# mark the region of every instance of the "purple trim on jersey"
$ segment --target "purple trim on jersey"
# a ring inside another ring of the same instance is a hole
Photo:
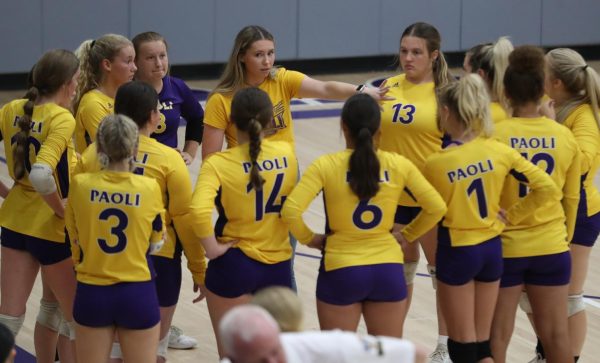
[[[58,184],[58,190],[59,188],[61,198],[66,198],[68,194],[69,188],[69,178],[70,174],[69,172],[68,153],[66,149],[62,155],[56,167],[56,171]]]
[[[394,222],[398,224],[407,225],[415,219],[417,215],[421,212],[421,207],[407,206],[403,206],[399,205],[396,210],[394,220]],[[409,190],[406,187],[405,190]]]
[[[571,275],[571,260],[570,251],[560,253],[547,255],[513,258],[504,258],[504,271],[501,280],[500,287],[505,288],[525,284],[545,286],[561,286],[569,283]]]
[[[221,201],[222,187],[220,187],[215,198],[215,206],[218,212],[218,216],[217,220],[215,224],[214,231],[216,237],[222,237],[226,225],[228,221],[224,208]]]
[[[271,286],[279,286],[292,287],[291,276],[290,260],[285,261],[273,264],[266,264],[252,259],[248,257],[238,248],[230,248],[225,254],[215,259],[209,261],[206,273],[205,285],[210,291],[219,296],[227,298],[235,298],[247,294],[252,294],[261,289]]]
[[[153,281],[144,282],[126,282],[105,286],[92,285],[78,282],[75,297],[73,309],[73,317],[78,324],[89,327],[100,327],[115,326],[128,329],[150,329],[160,322],[160,314],[155,285]]]
[[[5,247],[30,253],[41,265],[51,265],[62,261],[71,257],[71,251],[68,239],[63,243],[56,242],[38,238],[19,233],[8,229],[2,226],[0,234],[0,244]]]
[[[170,258],[161,256],[152,255],[150,258],[154,267],[155,275],[155,282],[159,304],[162,307],[168,307],[176,305],[179,298],[181,288],[182,274],[181,259],[182,245],[177,237],[176,241],[174,257]]]
[[[369,265],[353,266],[337,269],[325,272],[322,261],[317,282],[316,295],[319,300],[329,304],[338,305],[348,305],[365,301],[380,302],[395,302],[404,300],[407,296],[407,288],[404,276],[403,264],[391,263]]]
[[[163,87],[158,96],[161,107],[160,112],[164,115],[166,127],[165,131],[161,133],[154,133],[150,135],[161,143],[174,148],[178,147],[178,136],[177,132],[182,118],[187,121],[187,128],[192,123],[203,123],[204,112],[195,95],[184,82],[180,79],[169,76],[163,77]]]
[[[451,285],[463,285],[472,280],[483,282],[492,282],[498,280],[502,276],[503,266],[501,240],[498,236],[476,245],[468,246],[453,247],[444,243],[439,242],[436,254],[437,279],[446,284]]]

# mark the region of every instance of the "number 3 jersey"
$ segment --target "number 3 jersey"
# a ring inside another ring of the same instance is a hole
[[[34,163],[42,163],[48,165],[53,170],[58,192],[61,198],[66,198],[69,186],[69,161],[73,160],[74,154],[71,140],[75,127],[75,120],[68,110],[53,103],[47,103],[34,107],[28,141],[29,145],[28,151],[29,155],[25,161],[25,167],[27,172],[23,178],[17,180],[4,201],[0,210],[0,225],[13,231],[38,238],[61,243],[65,243],[64,220],[60,219],[35,190],[30,183],[28,173]],[[7,167],[10,175],[14,181],[14,159],[11,151],[14,146],[14,137],[20,130],[17,121],[24,115],[23,106],[27,100],[21,99],[6,104],[0,111],[0,127],[1,135],[4,140]]]
[[[159,243],[163,240],[164,230],[164,211],[160,187],[154,179],[128,172],[102,170],[94,173],[83,173],[74,176],[68,198],[68,202],[65,214],[65,221],[71,242],[78,281],[93,285],[109,285],[121,282],[148,281],[152,278],[148,263],[148,255],[151,243]]]
[[[553,120],[543,117],[538,118],[512,118],[496,124],[494,136],[500,141],[508,145],[550,175],[563,194],[562,203],[556,202],[539,209],[516,225],[508,225],[502,235],[504,257],[520,257],[544,255],[568,251],[568,241],[572,238],[575,226],[579,197],[581,175],[580,170],[580,154],[575,138],[569,129]],[[515,204],[528,193],[527,186],[514,178],[510,178],[505,184],[501,200],[501,207],[506,209]]]
[[[507,209],[507,218],[510,224],[516,225],[537,209],[547,204],[560,200],[561,194],[554,182],[544,171],[523,158],[517,151],[495,140],[480,137],[466,143],[450,146],[429,157],[425,163],[424,175],[438,191],[448,206],[448,211],[442,222],[442,227],[438,232],[438,242],[455,246],[466,246],[475,245],[500,235],[505,225],[498,217],[501,196],[506,178],[516,178],[526,184],[531,189],[528,194]]]
[[[441,197],[423,176],[414,164],[402,156],[384,151],[377,151],[377,156],[380,162],[380,188],[376,195],[368,200],[360,200],[351,189],[349,183],[349,161],[353,151],[348,149],[343,151],[322,156],[311,164],[292,193],[287,199],[284,207],[283,218],[289,224],[293,234],[303,244],[309,243],[314,235],[302,219],[302,215],[317,194],[323,191],[326,220],[325,232],[327,236],[324,257],[324,266],[326,271],[351,266],[387,263],[403,263],[403,254],[400,245],[390,232],[394,224],[394,217],[402,193],[406,190],[417,200],[422,209],[421,213],[401,231],[407,240],[413,241],[431,229],[442,216],[446,209]]]
[[[195,235],[200,238],[208,237],[214,234],[220,241],[236,240],[239,248],[249,257],[260,262],[270,264],[281,262],[290,259],[292,251],[289,242],[289,230],[280,217],[281,206],[293,188],[298,178],[298,166],[293,147],[289,142],[264,139],[261,143],[261,150],[257,162],[260,174],[265,181],[261,190],[255,190],[250,183],[250,171],[252,166],[249,154],[249,144],[244,144],[212,155],[203,162],[194,192],[192,202],[193,227]],[[213,230],[212,213],[215,205],[219,215]]]

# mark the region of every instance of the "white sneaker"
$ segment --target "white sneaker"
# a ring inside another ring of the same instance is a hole
[[[546,363],[546,359],[542,358],[540,354],[538,353],[536,353],[536,356],[531,360],[527,363]]]
[[[430,358],[429,363],[452,363],[452,362],[449,356],[448,349],[447,345],[443,344],[438,344],[436,348],[431,354],[429,357]]]
[[[182,329],[172,325],[169,332],[169,343],[168,347],[172,349],[191,349],[197,347],[198,343],[195,338],[184,335]]]

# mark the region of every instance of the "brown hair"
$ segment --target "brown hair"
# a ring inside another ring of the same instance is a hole
[[[250,173],[250,180],[252,185],[255,190],[261,190],[264,180],[261,176],[256,162],[261,151],[261,132],[271,121],[273,117],[273,107],[269,97],[266,92],[254,87],[240,89],[234,96],[231,105],[231,120],[234,122],[237,129],[248,133],[249,137],[249,152],[252,165]]]
[[[71,81],[79,67],[79,61],[73,53],[67,50],[59,49],[47,51],[33,67],[29,75],[29,79],[30,87],[25,96],[27,100],[23,107],[24,111],[24,115],[18,118],[18,124],[20,131],[15,135],[16,145],[13,150],[13,159],[14,161],[13,170],[16,180],[23,178],[25,174],[29,151],[29,142],[28,142],[31,125],[34,106],[40,96],[49,96],[54,94],[64,85]]]
[[[443,86],[454,79],[448,70],[448,66],[442,51],[441,50],[441,36],[437,29],[433,26],[424,22],[417,22],[407,27],[402,34],[401,40],[405,37],[410,36],[417,37],[425,40],[429,54],[437,50],[439,54],[433,64],[433,77],[436,88]]]
[[[534,46],[521,46],[514,49],[509,57],[509,63],[505,73],[503,81],[506,95],[511,103],[512,108],[516,110],[519,107],[530,102],[538,102],[544,96],[544,82],[545,74],[544,72],[545,64],[543,51],[539,48]]]

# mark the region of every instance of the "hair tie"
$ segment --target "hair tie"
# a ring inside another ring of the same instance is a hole
[[[94,47],[96,40],[92,40],[90,47],[90,49]]]
[[[582,69],[584,72],[588,67],[587,63],[586,65],[583,66]]]

